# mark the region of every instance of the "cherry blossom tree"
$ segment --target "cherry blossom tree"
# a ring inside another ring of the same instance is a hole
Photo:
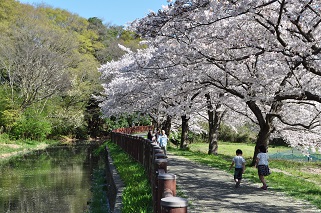
[[[166,124],[162,127],[168,132],[171,118],[175,124],[177,119],[181,119],[180,127],[182,128],[180,145],[182,148],[187,145],[187,133],[190,128],[194,131],[201,131],[199,124],[195,125],[200,118],[204,119],[204,115],[200,116],[203,110],[207,110],[209,126],[209,154],[217,154],[217,133],[223,113],[218,112],[220,105],[212,106],[218,102],[213,100],[214,94],[207,90],[200,91],[200,85],[196,84],[187,73],[190,71],[188,67],[183,66],[177,61],[166,59],[167,63],[162,65],[166,58],[163,57],[163,48],[157,48],[162,54],[154,53],[152,60],[149,61],[155,65],[147,64],[147,52],[152,50],[144,50],[134,53],[128,50],[129,53],[124,56],[121,61],[113,61],[102,66],[100,70],[103,74],[102,76],[106,83],[104,86],[106,89],[105,93],[106,97],[103,101],[102,108],[105,116],[118,114],[122,112],[138,111],[148,113],[151,117],[155,112],[159,113],[156,120]]]
[[[218,88],[236,97],[237,102],[245,108],[237,111],[246,116],[260,127],[253,159],[254,160],[257,153],[257,147],[262,144],[267,146],[271,133],[280,133],[292,146],[313,149],[319,146],[320,137],[317,133],[320,127],[320,83],[320,22],[320,4],[316,1],[285,0],[281,1],[230,1],[200,0],[188,1],[180,0],[157,13],[153,13],[133,24],[136,30],[144,36],[151,38],[160,43],[168,43],[168,39],[177,41],[175,47],[167,46],[168,54],[181,58],[180,61],[189,64],[193,64],[199,68],[198,77],[193,80],[206,87]],[[295,111],[295,107],[308,109],[313,106],[313,113],[302,114],[310,110]],[[305,118],[303,123],[293,119],[301,116]],[[311,134],[308,141],[298,140]],[[285,134],[288,130],[292,128],[292,134]]]
[[[126,82],[129,88],[126,98],[131,97],[133,101],[142,98],[141,94],[146,94],[151,91],[158,93],[157,98],[148,102],[158,106],[158,112],[170,113],[188,120],[196,106],[201,107],[203,102],[199,99],[190,98],[201,92],[210,91],[229,96],[224,99],[224,106],[237,112],[245,118],[258,125],[260,130],[257,138],[256,147],[262,144],[266,146],[272,133],[278,133],[293,146],[300,147],[304,150],[311,146],[313,151],[319,145],[320,111],[320,85],[320,65],[320,6],[313,1],[178,1],[156,14],[152,13],[145,18],[134,24],[138,32],[147,37],[156,49],[151,56],[147,57],[143,54],[134,54],[131,65],[127,66],[122,64],[122,69],[130,67],[131,72],[127,72],[116,80],[123,88]],[[143,90],[137,84],[139,78],[144,80],[149,79],[155,80],[148,83],[150,90]],[[298,140],[303,136],[309,136],[307,141]],[[254,153],[253,162],[257,153],[257,147]]]
[[[116,115],[120,113],[124,112],[147,111],[143,107],[145,106],[144,103],[152,103],[151,97],[153,98],[149,91],[150,85],[147,79],[141,79],[139,73],[134,71],[140,68],[141,65],[137,64],[135,57],[139,56],[141,52],[134,53],[127,49],[128,53],[124,55],[121,59],[117,61],[113,61],[101,66],[99,70],[102,74],[102,78],[104,82],[105,94],[104,94],[107,98],[103,100],[102,109],[105,115],[105,116]],[[146,56],[149,53],[146,51],[144,49],[142,55]],[[139,78],[142,81],[138,81]]]

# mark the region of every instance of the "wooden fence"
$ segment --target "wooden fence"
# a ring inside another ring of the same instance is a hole
[[[167,157],[159,146],[151,141],[142,137],[131,135],[135,133],[142,133],[146,132],[146,136],[148,130],[153,128],[150,126],[136,126],[138,127],[124,128],[114,130],[111,135],[111,140],[119,146],[134,159],[139,162],[143,166],[149,177],[149,180],[151,184],[152,190],[153,207],[154,213],[187,213],[187,200],[176,196],[176,175],[174,174],[167,173],[168,158]]]

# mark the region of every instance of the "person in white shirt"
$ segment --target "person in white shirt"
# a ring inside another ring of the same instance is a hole
[[[260,189],[267,190],[267,186],[268,187],[266,183],[265,176],[271,175],[270,174],[270,172],[268,164],[268,154],[266,153],[267,151],[265,147],[266,146],[261,145],[260,147],[259,145],[259,152],[256,159],[256,166],[258,170],[258,174],[259,178],[263,185]]]
[[[238,149],[236,151],[236,155],[233,159],[229,169],[230,169],[235,165],[234,177],[234,181],[236,182],[235,188],[238,188],[240,185],[242,178],[242,174],[244,174],[245,170],[245,160],[242,156],[242,150]]]
[[[164,152],[165,156],[166,154],[166,149],[168,138],[166,134],[165,135],[165,130],[162,130],[160,136],[159,134],[158,141],[159,145]]]

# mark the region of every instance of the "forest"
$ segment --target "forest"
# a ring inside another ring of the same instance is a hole
[[[85,138],[98,136],[103,130],[108,132],[108,127],[103,127],[107,121],[101,119],[97,100],[93,98],[93,94],[100,94],[103,90],[100,80],[100,74],[97,69],[100,65],[112,60],[118,60],[125,52],[117,46],[120,44],[132,49],[139,49],[139,38],[133,33],[124,29],[123,26],[113,26],[96,17],[86,19],[62,9],[56,8],[43,4],[35,5],[23,4],[15,0],[1,0],[0,6],[0,133],[7,134],[13,139],[24,139],[41,140],[47,138],[56,139],[62,136],[73,138]],[[109,126],[114,122],[109,120]]]

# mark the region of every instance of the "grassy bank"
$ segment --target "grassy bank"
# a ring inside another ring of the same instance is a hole
[[[270,159],[269,161],[272,174],[266,178],[268,185],[271,190],[281,191],[291,196],[308,201],[321,209],[321,189],[320,185],[321,179],[321,162],[297,162],[291,161]],[[257,169],[248,165],[251,163],[254,149],[254,145],[235,143],[229,143],[223,142],[219,144],[219,154],[215,156],[211,155],[212,156],[207,155],[208,144],[204,143],[191,144],[188,150],[183,151],[178,149],[173,145],[168,148],[169,152],[178,155],[184,156],[190,159],[212,167],[214,167],[230,172],[232,177],[233,171],[228,169],[235,154],[235,149],[242,149],[245,158],[247,162],[247,167],[244,176],[246,179],[260,184],[257,173]],[[269,147],[269,153],[273,153],[287,150],[290,148],[284,147]]]
[[[12,157],[25,154],[31,151],[35,150],[44,149],[49,146],[52,145],[60,143],[60,141],[48,140],[41,141],[27,140],[10,140],[8,136],[5,134],[0,134],[0,163],[5,161]]]
[[[150,185],[148,181],[148,177],[143,168],[139,163],[135,161],[129,156],[120,149],[116,144],[109,142],[105,143],[108,147],[110,153],[109,153],[118,172],[125,186],[122,196],[122,212],[133,212],[148,213],[153,212],[152,202],[151,189]]]

